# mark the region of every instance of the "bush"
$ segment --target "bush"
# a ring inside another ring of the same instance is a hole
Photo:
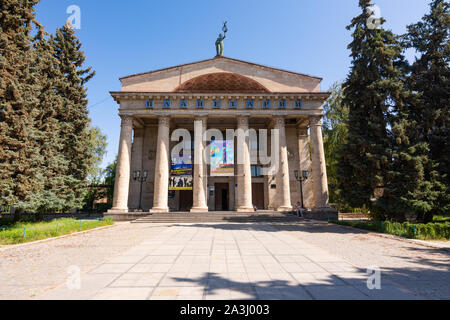
[[[375,221],[363,222],[335,221],[336,224],[349,226],[365,230],[384,233],[398,236],[412,239],[429,240],[450,240],[450,222],[440,223],[418,224],[391,222],[387,221],[385,222]]]

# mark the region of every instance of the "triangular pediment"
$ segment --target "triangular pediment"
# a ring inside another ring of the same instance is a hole
[[[320,86],[321,78],[266,66],[225,57],[217,57],[215,58],[201,61],[133,75],[121,78],[123,92],[143,92],[166,93],[176,92],[182,88],[190,88],[192,93],[199,89],[197,93],[210,93],[216,88],[220,89],[217,93],[223,92],[223,88],[232,87],[235,94],[238,81],[243,84],[243,92],[249,88],[263,88],[269,92],[276,93],[287,93],[320,92]],[[221,84],[222,81],[227,81],[227,84]],[[207,85],[208,81],[215,84]],[[208,89],[208,92],[202,92],[200,91]],[[227,72],[231,76],[224,76]]]

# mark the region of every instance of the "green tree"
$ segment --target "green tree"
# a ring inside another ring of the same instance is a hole
[[[89,130],[90,120],[88,116],[87,103],[87,90],[85,87],[86,83],[96,74],[91,68],[84,68],[85,57],[84,53],[81,49],[82,44],[76,36],[74,31],[70,25],[68,24],[56,30],[56,35],[51,37],[50,41],[52,45],[54,53],[54,57],[58,60],[60,71],[66,79],[65,83],[58,88],[58,93],[63,99],[63,113],[59,114],[61,133],[64,138],[63,143],[63,150],[65,158],[70,160],[68,167],[68,175],[73,177],[68,186],[66,186],[73,196],[66,204],[66,209],[75,208],[81,208],[85,193],[86,181],[87,177],[92,173],[92,169],[95,164],[95,148],[93,148],[91,142],[92,134]]]
[[[107,192],[108,204],[111,208],[113,204],[113,200],[115,181],[117,164],[117,160],[115,160],[115,161],[106,167],[105,172],[105,178],[104,182],[108,187]]]
[[[35,208],[33,194],[43,188],[42,182],[39,178],[39,166],[42,162],[35,123],[37,112],[39,85],[39,76],[32,67],[35,60],[35,53],[33,49],[31,33],[33,25],[37,25],[34,16],[34,6],[39,2],[36,0],[1,0],[0,5],[0,147],[0,195],[2,204],[10,205],[16,207],[17,219],[22,211]]]
[[[343,102],[349,109],[348,140],[340,149],[338,170],[339,180],[339,188],[343,199],[353,207],[368,207],[372,213],[385,217],[388,213],[384,205],[375,200],[380,197],[380,190],[384,189],[390,181],[392,167],[392,134],[388,129],[391,124],[390,112],[397,106],[403,103],[405,94],[400,67],[405,65],[402,53],[402,49],[392,32],[381,28],[385,20],[381,19],[380,24],[377,28],[369,27],[368,22],[372,12],[370,0],[360,0],[359,5],[363,12],[353,19],[351,25],[346,28],[353,31],[353,40],[349,46],[351,51],[352,63],[351,71],[344,85],[344,97]],[[395,219],[405,219],[400,216]]]
[[[98,181],[100,180],[104,173],[104,171],[101,166],[103,158],[106,153],[107,143],[107,136],[103,135],[100,128],[96,127],[92,127],[88,129],[89,137],[89,144],[93,154],[90,168],[88,171],[88,175],[87,179],[89,182]]]
[[[330,90],[331,91],[331,95],[324,105],[324,117],[323,122],[324,144],[325,154],[327,161],[327,170],[331,203],[337,204],[341,207],[345,207],[346,205],[342,200],[338,187],[339,176],[338,175],[338,153],[343,144],[345,143],[348,135],[348,129],[347,125],[349,113],[348,108],[343,103],[343,97],[344,99],[342,84],[340,83],[335,83]]]
[[[93,206],[95,201],[103,198],[107,195],[103,188],[97,187],[102,184],[102,180],[105,173],[101,166],[103,158],[106,152],[107,142],[107,137],[103,135],[100,129],[96,127],[91,127],[93,128],[89,128],[90,144],[90,148],[93,152],[92,164],[86,182],[90,185],[86,187],[83,204],[83,209],[89,210],[93,210]]]
[[[450,196],[448,190],[450,183],[449,169],[450,165],[449,130],[449,111],[450,91],[449,84],[450,74],[449,63],[450,51],[449,36],[450,16],[449,12],[450,4],[443,0],[433,0],[430,5],[430,13],[426,14],[420,22],[408,26],[408,32],[405,36],[405,42],[407,47],[415,49],[419,56],[411,67],[411,73],[407,80],[407,85],[410,90],[417,93],[415,102],[411,105],[410,116],[415,123],[418,134],[417,138],[428,150],[430,158],[423,170],[426,178],[431,184],[430,188],[438,191],[438,199],[434,203],[433,210],[425,210],[419,211],[419,219],[426,221],[431,221],[433,212],[449,213],[450,209]]]
[[[67,186],[75,181],[68,173],[69,160],[64,155],[64,139],[61,127],[60,115],[64,112],[63,108],[63,98],[59,95],[55,89],[64,85],[65,79],[59,69],[58,62],[54,55],[49,41],[45,38],[46,34],[41,27],[34,41],[35,55],[35,61],[33,64],[35,71],[39,75],[39,91],[37,97],[39,102],[36,108],[37,112],[35,123],[38,134],[37,140],[43,160],[38,168],[43,187],[40,191],[33,194],[37,206],[33,209],[38,215],[38,219],[43,213],[56,212],[61,212],[65,207],[67,202],[70,202],[73,196]]]

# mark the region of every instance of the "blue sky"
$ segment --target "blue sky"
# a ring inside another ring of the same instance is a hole
[[[108,147],[104,165],[113,161],[117,153],[120,130],[120,119],[118,115],[118,106],[109,95],[109,91],[120,91],[119,77],[141,72],[212,58],[215,54],[215,42],[224,21],[228,21],[229,31],[225,46],[225,56],[313,75],[323,77],[322,89],[327,90],[334,82],[344,80],[349,70],[350,62],[347,46],[351,40],[351,34],[345,28],[360,11],[357,0],[171,0],[133,0],[125,1],[87,0],[42,0],[37,7],[37,17],[50,34],[63,24],[69,16],[65,10],[72,4],[81,8],[81,29],[77,31],[87,57],[86,64],[94,68],[98,74],[88,83],[89,107],[93,125],[99,127],[108,138]],[[427,0],[374,0],[379,7],[382,15],[388,22],[383,26],[399,34],[406,32],[406,25],[417,22],[429,9]]]

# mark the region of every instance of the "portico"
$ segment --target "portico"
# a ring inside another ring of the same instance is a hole
[[[189,211],[198,213],[212,211],[226,211],[253,212],[255,205],[258,210],[291,211],[300,200],[300,190],[294,174],[295,170],[311,172],[311,177],[304,186],[303,194],[306,208],[317,210],[329,208],[327,178],[321,126],[322,106],[329,94],[320,90],[320,78],[254,64],[224,57],[218,57],[204,61],[122,78],[122,91],[110,93],[120,105],[119,114],[122,120],[114,200],[114,206],[110,213],[144,212],[165,213],[172,211]],[[174,134],[180,131],[192,137],[190,163],[186,152],[174,152],[176,146],[188,141]],[[135,172],[148,172],[148,178],[144,183],[133,178]],[[213,157],[218,157],[222,160],[215,163]],[[230,129],[235,133],[228,136]]]

